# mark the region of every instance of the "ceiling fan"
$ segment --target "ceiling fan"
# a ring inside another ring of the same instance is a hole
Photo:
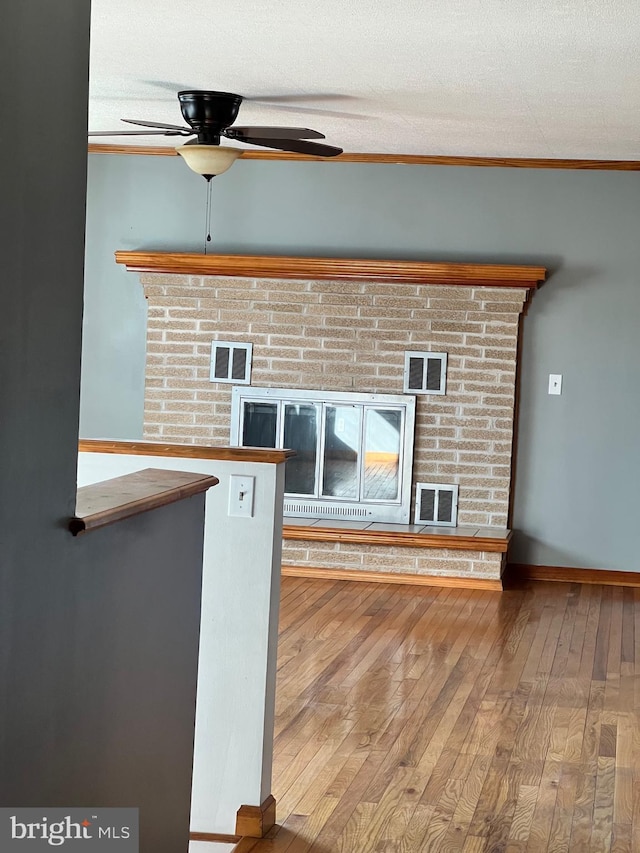
[[[324,157],[331,157],[343,153],[341,148],[308,140],[325,139],[324,134],[314,130],[296,127],[234,126],[243,97],[239,95],[225,92],[196,90],[178,91],[178,98],[182,115],[188,127],[157,122],[123,119],[124,122],[149,129],[143,130],[100,132],[89,132],[89,136],[117,136],[152,135],[197,137],[176,149],[191,169],[201,175],[208,181],[216,175],[227,170],[240,155],[243,150],[220,145],[221,137],[267,148]]]

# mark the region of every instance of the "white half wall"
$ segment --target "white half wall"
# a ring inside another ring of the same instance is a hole
[[[79,453],[77,485],[82,486],[150,467],[212,474],[220,479],[219,485],[207,493],[206,503],[201,632],[198,678],[191,819],[191,832],[234,834],[237,809],[242,805],[260,805],[271,792],[271,779],[281,555],[282,507],[284,484],[284,464],[246,462],[86,452]],[[254,517],[228,517],[230,475],[255,476]]]

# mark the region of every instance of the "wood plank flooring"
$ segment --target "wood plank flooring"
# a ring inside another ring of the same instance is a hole
[[[278,825],[267,840],[241,842],[237,853],[435,853],[439,851],[527,853],[640,852],[640,589],[540,582],[502,593],[284,577],[282,590],[273,795],[277,798]]]

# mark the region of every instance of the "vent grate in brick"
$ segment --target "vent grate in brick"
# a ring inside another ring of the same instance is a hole
[[[250,384],[251,372],[252,344],[239,342],[213,341],[212,346],[210,376],[210,382],[224,382],[236,384]]]
[[[404,381],[404,392],[416,394],[431,394],[444,395],[446,390],[446,375],[447,353],[423,352],[405,352]]]
[[[415,523],[440,526],[457,526],[458,485],[448,485],[424,483],[416,483]]]

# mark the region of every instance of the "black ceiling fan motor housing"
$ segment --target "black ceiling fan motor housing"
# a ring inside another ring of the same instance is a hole
[[[219,144],[221,131],[229,127],[236,120],[243,98],[238,95],[224,92],[195,90],[178,92],[178,97],[182,114],[185,120],[196,133],[200,144]]]
[[[183,90],[178,93],[180,107],[186,126],[144,120],[122,119],[126,123],[136,125],[145,130],[120,130],[109,132],[90,131],[89,136],[115,135],[120,136],[131,136],[148,134],[170,136],[194,137],[185,145],[220,145],[222,137],[257,146],[294,153],[325,157],[333,157],[342,153],[342,149],[328,144],[320,144],[312,140],[325,138],[324,134],[308,128],[269,126],[232,126],[236,119],[243,100],[242,96],[232,93],[208,90]]]

